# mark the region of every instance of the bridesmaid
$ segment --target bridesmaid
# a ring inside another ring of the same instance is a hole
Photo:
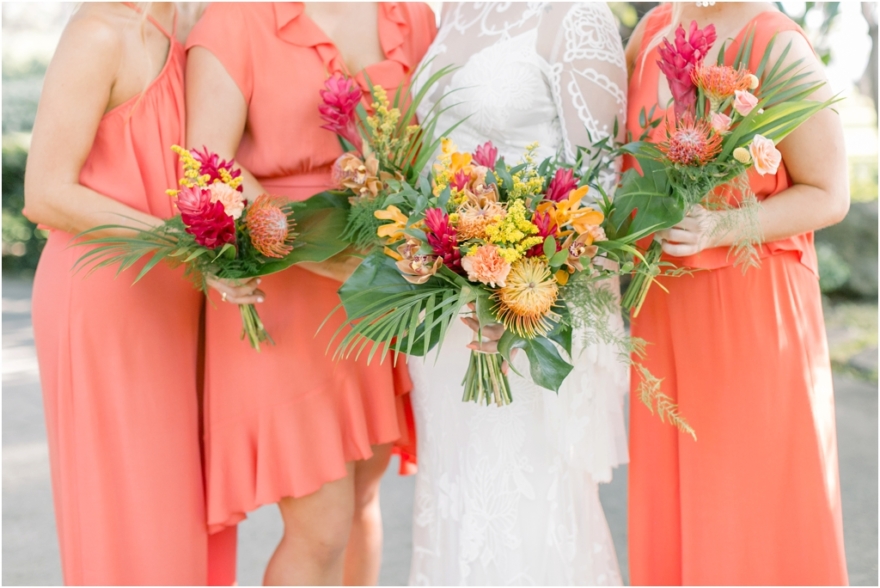
[[[843,220],[850,203],[841,119],[828,108],[812,118],[778,146],[784,160],[776,176],[749,174],[751,188],[761,202],[759,217],[765,243],[760,248],[761,266],[744,272],[728,259],[728,242],[710,230],[724,212],[697,211],[678,226],[658,234],[667,260],[697,270],[691,276],[660,280],[669,291],[654,287],[638,317],[632,319],[632,334],[652,343],[646,364],[663,382],[663,391],[673,397],[699,437],[696,442],[653,416],[639,402],[632,402],[629,493],[629,557],[632,584],[727,584],[738,585],[846,584],[832,379],[823,318],[813,231]],[[802,58],[817,79],[824,79],[822,67],[802,30],[770,3],[720,3],[705,9],[691,3],[660,6],[637,27],[627,51],[631,74],[627,127],[637,137],[640,110],[669,104],[670,91],[657,66],[659,41],[671,37],[679,23],[715,24],[718,39],[706,59],[713,64],[725,39],[731,39],[724,58],[730,64],[750,29],[755,33],[750,69],[755,72],[771,38],[777,36],[769,61],[776,62],[789,41],[792,45],[785,63]],[[826,100],[832,93],[826,85],[811,98]],[[654,141],[666,136],[664,123],[652,133]]]
[[[74,273],[71,266],[87,249],[69,247],[73,235],[99,225],[127,223],[126,217],[151,226],[174,214],[165,189],[176,184],[178,170],[168,148],[184,138],[184,49],[176,37],[176,11],[171,3],[149,4],[145,14],[131,3],[82,4],[66,27],[45,79],[35,124],[25,182],[27,217],[51,230],[36,273],[33,294],[33,320],[45,407],[55,509],[65,584],[132,585],[234,583],[235,534],[214,537],[210,565],[199,440],[197,373],[198,337],[202,297],[179,272],[159,265],[132,288],[136,267],[116,279],[114,269]],[[127,231],[103,231],[102,235],[123,235]]]
[[[237,524],[261,504],[278,503],[286,530],[265,572],[266,584],[376,584],[378,577],[382,537],[378,495],[379,482],[390,458],[391,444],[401,437],[402,395],[409,391],[408,374],[385,364],[333,360],[325,354],[330,337],[344,317],[338,312],[316,336],[319,326],[339,302],[336,290],[354,266],[350,257],[305,269],[298,267],[262,279],[261,291],[252,283],[237,286],[217,281],[207,309],[206,358],[208,522],[212,532]],[[242,169],[247,198],[266,192],[302,200],[330,186],[330,167],[341,152],[336,136],[321,128],[319,92],[328,76],[338,72],[359,72],[355,79],[366,89],[366,78],[392,91],[407,81],[436,34],[435,17],[427,5],[419,3],[212,3],[188,40],[189,61],[187,71],[188,146],[206,146],[224,158],[234,157]],[[239,339],[240,319],[235,304],[257,299],[261,316],[276,344],[256,353]]]

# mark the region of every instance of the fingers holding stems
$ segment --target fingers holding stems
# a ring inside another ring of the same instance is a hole
[[[261,278],[253,278],[243,281],[222,279],[209,275],[206,279],[207,284],[220,293],[222,301],[240,305],[253,304],[263,303],[265,299],[265,293],[256,287],[262,282]]]

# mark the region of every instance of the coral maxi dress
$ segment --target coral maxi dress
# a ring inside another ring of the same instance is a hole
[[[655,376],[663,378],[663,391],[677,400],[683,414],[696,431],[697,442],[661,421],[636,400],[631,403],[631,459],[629,485],[629,556],[632,584],[728,584],[737,585],[846,584],[832,381],[825,333],[812,232],[761,246],[761,266],[744,272],[729,261],[727,248],[711,249],[689,258],[667,258],[678,265],[703,269],[688,276],[661,280],[669,292],[653,287],[638,317],[632,320],[632,334],[650,341],[647,364]],[[655,47],[645,60],[638,55],[628,104],[628,128],[638,137],[639,112],[656,104],[660,79]],[[764,12],[751,22],[756,29],[750,70],[754,72],[770,38],[778,31],[802,31],[780,12]],[[783,164],[775,176],[750,175],[751,187],[759,199],[769,198],[792,185]],[[666,4],[649,17],[642,46],[670,22],[670,7]],[[725,53],[730,64],[746,33],[744,29]],[[663,124],[654,134],[655,141],[664,135]]]
[[[395,371],[390,362],[334,361],[326,352],[330,338],[344,317],[338,312],[316,336],[321,323],[339,303],[339,283],[296,267],[264,278],[260,288],[266,292],[266,302],[258,306],[261,318],[276,343],[257,353],[239,338],[241,327],[238,309],[213,294],[207,310],[206,384],[208,519],[212,532],[237,523],[250,511],[288,496],[299,497],[315,492],[325,483],[346,476],[345,462],[371,457],[371,445],[398,441],[404,428],[402,395],[410,390],[409,378],[402,363]],[[190,35],[187,47],[202,46],[217,57],[239,88],[248,105],[248,121],[235,160],[251,172],[268,192],[300,201],[330,186],[330,166],[342,152],[336,136],[321,128],[319,92],[328,76],[345,68],[334,44],[305,13],[303,3],[212,3]],[[436,34],[435,17],[425,3],[380,3],[378,13],[379,38],[386,59],[367,68],[368,79],[392,92],[409,78]],[[363,72],[355,78],[366,88]]]
[[[202,296],[181,274],[161,264],[132,286],[141,264],[117,277],[115,268],[103,268],[88,276],[71,270],[86,248],[68,248],[73,235],[52,229],[36,271],[33,294],[33,323],[43,391],[55,511],[65,583],[92,585],[198,585],[234,582],[234,535],[215,536],[211,546],[211,574],[208,570],[209,551],[199,439],[197,376],[198,335]],[[147,18],[171,40],[165,67],[144,92],[104,114],[79,178],[80,184],[141,211],[166,219],[174,214],[166,189],[177,184],[176,158],[168,149],[184,136],[184,48],[151,17]]]

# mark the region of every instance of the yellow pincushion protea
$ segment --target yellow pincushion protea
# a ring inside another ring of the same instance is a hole
[[[495,309],[499,318],[507,328],[522,337],[529,338],[546,335],[552,328],[551,318],[556,319],[557,315],[551,311],[558,297],[558,285],[547,264],[539,257],[521,258],[513,263],[510,271],[505,280],[505,285],[494,292],[493,297],[497,302]]]

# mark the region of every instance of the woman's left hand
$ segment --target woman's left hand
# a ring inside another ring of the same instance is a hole
[[[722,245],[721,239],[724,235],[719,234],[718,228],[723,212],[709,211],[699,205],[694,205],[690,210],[685,218],[672,228],[659,231],[655,234],[655,239],[661,243],[663,252],[674,257],[683,257],[696,254],[706,249]]]
[[[467,345],[468,348],[474,351],[491,354],[498,353],[498,342],[506,330],[503,324],[497,324],[485,325],[481,330],[478,319],[471,317],[461,317],[462,321],[477,334],[482,335],[482,340],[475,340]],[[502,364],[502,370],[505,375],[508,373],[509,366],[506,360]],[[514,349],[511,353],[511,359],[515,356],[518,350]],[[476,310],[472,303],[468,305],[472,310]]]

